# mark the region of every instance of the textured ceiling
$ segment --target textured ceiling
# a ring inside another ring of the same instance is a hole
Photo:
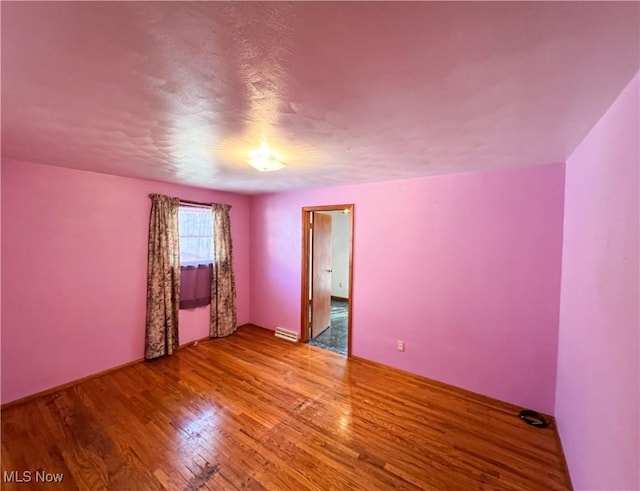
[[[123,2],[2,2],[1,62],[2,92],[2,156],[100,172],[251,193],[564,161],[639,68],[639,4],[603,2],[445,2],[267,3]],[[259,173],[247,165],[249,153],[264,140],[280,153],[288,168],[274,173]]]

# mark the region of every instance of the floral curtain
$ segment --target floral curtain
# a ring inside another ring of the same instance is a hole
[[[156,194],[150,195],[152,203],[149,230],[147,288],[146,339],[145,358],[150,359],[171,354],[179,347],[178,332],[178,323],[180,288],[180,274],[178,220],[179,199]]]
[[[227,336],[235,332],[237,328],[237,317],[235,301],[236,295],[233,267],[231,230],[230,225],[230,206],[225,204],[212,204],[213,220],[214,249],[213,270],[211,288],[211,301],[210,314],[211,318],[210,337],[214,338]]]

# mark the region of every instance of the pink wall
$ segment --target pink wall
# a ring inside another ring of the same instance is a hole
[[[299,331],[300,308],[301,206],[355,203],[355,225],[353,354],[551,414],[554,405],[563,207],[564,163],[477,174],[465,174],[257,196],[251,199],[251,322],[272,329],[279,326]],[[396,340],[406,341],[406,352],[395,351]]]
[[[2,209],[2,306],[2,382],[1,397],[3,403],[143,357],[146,296],[147,233],[150,208],[149,192],[157,192],[194,200],[227,202],[231,206],[238,302],[238,320],[240,324],[249,322],[249,198],[245,196],[28,163],[5,160],[2,164],[1,197]],[[208,335],[208,307],[189,311],[180,311],[180,341],[184,343]]]
[[[566,172],[564,237],[556,405],[556,416],[573,483],[576,489],[640,489],[640,391],[639,234],[639,176],[640,156],[639,147],[639,79],[637,75],[567,161]]]

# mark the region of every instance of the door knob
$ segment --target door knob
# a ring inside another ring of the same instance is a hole
[[[332,269],[328,269],[325,271],[331,273],[332,271]]]

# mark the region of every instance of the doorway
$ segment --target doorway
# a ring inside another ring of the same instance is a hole
[[[301,341],[347,356],[351,356],[351,331],[352,327],[353,253],[354,204],[307,207],[302,208],[302,276]]]

